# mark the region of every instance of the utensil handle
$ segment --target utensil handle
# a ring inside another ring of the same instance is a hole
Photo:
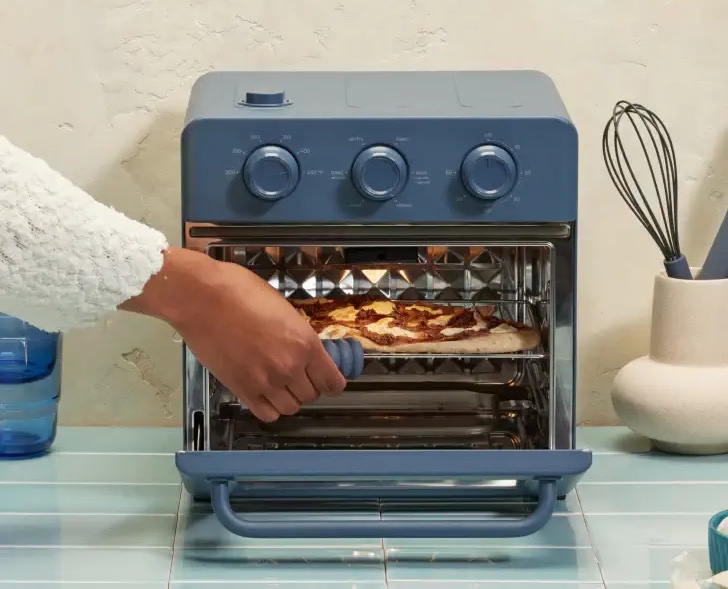
[[[553,514],[557,499],[557,483],[553,480],[543,480],[539,481],[538,502],[533,512],[520,519],[479,519],[475,518],[438,520],[429,519],[417,520],[308,520],[258,520],[248,519],[236,513],[231,506],[229,484],[226,480],[211,481],[211,500],[214,512],[221,524],[229,531],[237,536],[264,538],[423,538],[503,538],[528,536],[543,528]]]
[[[728,215],[727,213],[719,228],[697,279],[702,280],[721,279],[728,278]]]
[[[664,265],[667,275],[672,278],[678,279],[689,280],[693,279],[689,265],[685,256],[681,255],[681,256],[672,260],[665,260]]]
[[[342,339],[335,339],[323,340],[322,343],[325,349],[345,378],[352,380],[357,378],[361,375],[364,365],[364,354],[362,346],[358,340],[351,338],[346,338]]]

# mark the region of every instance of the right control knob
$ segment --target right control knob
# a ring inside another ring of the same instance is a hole
[[[461,164],[461,178],[468,192],[474,197],[485,200],[495,200],[508,194],[516,183],[517,175],[517,167],[515,161],[508,151],[496,145],[480,145],[469,152]]]

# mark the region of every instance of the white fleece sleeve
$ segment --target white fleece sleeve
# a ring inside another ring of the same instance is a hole
[[[140,293],[148,280],[162,268],[164,250],[169,246],[163,234],[100,203],[49,166],[46,162],[30,155],[0,135],[0,312],[20,318],[45,331],[62,332],[93,325],[128,299]]]

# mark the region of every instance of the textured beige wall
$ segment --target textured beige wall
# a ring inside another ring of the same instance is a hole
[[[581,133],[579,309],[579,415],[584,422],[603,423],[613,419],[607,390],[617,368],[646,350],[652,275],[661,268],[658,253],[628,213],[609,182],[601,159],[600,134],[613,103],[621,97],[643,102],[657,110],[667,121],[679,149],[684,247],[694,263],[700,261],[723,212],[728,172],[728,73],[728,4],[723,0],[519,0],[437,0],[246,0],[0,0],[0,132],[49,162],[106,203],[162,229],[172,241],[178,242],[179,190],[178,138],[189,88],[198,75],[215,68],[260,69],[318,69],[537,68],[554,78]],[[179,341],[170,329],[153,321],[115,315],[102,327],[73,335],[67,340],[62,419],[65,424],[178,424],[180,420]]]

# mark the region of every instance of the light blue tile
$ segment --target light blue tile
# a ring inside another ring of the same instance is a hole
[[[15,582],[6,582],[0,581],[0,589],[101,589],[168,589],[168,582],[141,583],[135,582],[128,583],[90,582],[82,582],[58,583],[53,581],[24,583],[20,586]]]
[[[0,483],[0,513],[26,513],[129,514],[177,514],[181,488],[174,485],[146,486],[134,489],[126,485],[109,485],[99,484],[77,485],[60,485],[24,483]]]
[[[175,547],[195,549],[226,548],[239,548],[266,552],[269,558],[276,559],[277,553],[287,557],[292,553],[306,554],[311,550],[326,549],[344,559],[356,559],[356,555],[362,552],[371,553],[381,560],[383,556],[381,539],[320,539],[298,538],[289,539],[277,538],[244,538],[233,534],[224,529],[214,514],[195,511],[180,517]],[[246,518],[257,521],[274,520],[283,518],[295,521],[307,521],[319,519],[379,520],[378,513],[352,513],[348,514],[330,513],[288,514],[279,512],[264,514],[256,513],[248,514]]]
[[[649,452],[651,448],[651,443],[647,438],[637,435],[627,428],[619,426],[587,427],[577,427],[576,436],[576,447],[589,449],[596,454],[609,453],[622,453],[635,454]]]
[[[697,482],[728,482],[728,459],[724,456],[683,456],[669,455],[656,452],[647,454],[630,455],[608,454],[595,456],[592,467],[586,472],[580,484],[631,482],[645,482],[649,483],[662,482],[691,483],[684,488],[686,492]]]
[[[465,538],[461,539],[419,538],[385,539],[385,548],[397,549],[400,557],[404,554],[414,551],[420,554],[424,551],[428,551],[432,558],[437,558],[441,551],[445,550],[450,554],[461,553],[464,559],[475,558],[482,554],[487,554],[493,546],[517,548],[522,547],[530,548],[541,547],[560,547],[564,548],[579,547],[591,547],[589,535],[583,517],[579,515],[560,515],[552,517],[543,529],[531,535],[518,538]],[[393,518],[385,514],[384,519],[401,519],[403,517]],[[469,514],[457,514],[461,517],[467,518]],[[422,514],[425,519],[431,519]]]
[[[387,589],[387,584],[383,581],[354,581],[328,582],[323,586],[317,581],[290,581],[286,580],[281,582],[273,581],[250,582],[241,580],[238,584],[234,581],[221,583],[217,585],[211,585],[208,583],[170,583],[170,589],[209,589],[213,588],[226,589]]]
[[[249,583],[281,583],[300,582],[304,580],[308,583],[355,582],[384,582],[384,566],[375,552],[367,550],[362,552],[355,561],[342,558],[340,552],[324,550],[289,549],[288,556],[281,555],[275,560],[267,559],[265,551],[248,550],[237,549],[185,550],[176,550],[173,563],[171,580],[177,582],[224,582],[244,580]]]
[[[172,548],[176,523],[176,515],[144,516],[54,515],[47,515],[8,515],[0,516],[0,546],[56,546],[95,547],[143,547]]]
[[[728,503],[728,483],[716,483],[683,485],[637,484],[628,483],[624,484],[591,484],[580,486],[578,490],[579,496],[584,513],[664,513],[669,514],[680,513],[713,514],[725,508]]]
[[[66,483],[179,484],[180,478],[174,462],[174,457],[170,455],[90,455],[68,454],[52,454],[33,459],[0,462],[0,482]]]
[[[613,582],[608,584],[607,589],[670,589],[673,585],[669,582],[659,582],[629,583],[615,583]]]
[[[460,549],[455,550],[452,554],[442,551],[434,560],[428,550],[418,554],[414,551],[408,551],[401,560],[397,560],[397,554],[387,550],[387,578],[390,583],[397,581],[427,581],[432,583],[476,581],[483,582],[499,582],[503,583],[537,581],[563,582],[600,583],[601,578],[594,552],[589,548],[566,549],[544,548],[531,548],[521,549],[495,546],[490,549],[481,551],[477,558],[465,561],[460,558]]]
[[[454,585],[449,581],[391,581],[387,584],[388,589],[500,589],[604,589],[603,583],[570,583],[566,586],[560,580],[552,583],[521,583],[517,582],[504,585],[502,581],[465,581]]]
[[[168,578],[172,556],[172,549],[108,549],[88,548],[84,549],[66,548],[61,550],[50,548],[0,548],[0,581],[16,588],[20,583],[41,582],[55,582],[55,587],[62,586],[62,583],[103,583],[113,579],[121,583],[133,583],[135,589],[142,583],[165,582]]]
[[[597,546],[597,552],[603,575],[608,588],[617,587],[624,589],[626,587],[615,584],[631,584],[637,587],[646,583],[669,583],[674,564],[674,559],[685,552],[693,549],[674,546],[634,546],[627,543]]]
[[[709,516],[701,515],[640,515],[632,514],[628,515],[590,514],[585,517],[594,547],[599,547],[613,544],[630,545],[663,546],[707,546],[708,526]]]
[[[163,453],[172,454],[181,449],[182,443],[182,430],[176,427],[160,428],[126,427],[58,427],[58,433],[51,452],[58,453],[70,452],[95,453]]]

